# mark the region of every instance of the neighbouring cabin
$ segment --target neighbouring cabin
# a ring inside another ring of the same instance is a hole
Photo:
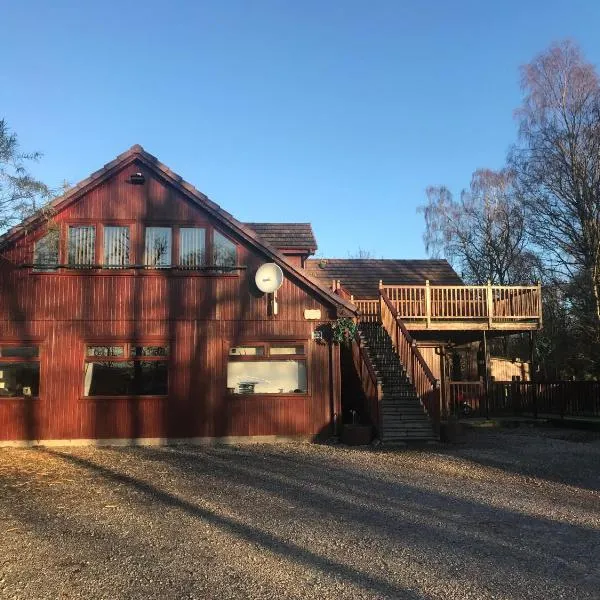
[[[165,439],[252,436],[313,436],[330,434],[340,406],[339,352],[313,339],[316,328],[342,314],[352,315],[355,308],[308,278],[299,266],[316,245],[301,225],[296,238],[262,240],[257,230],[261,225],[244,226],[137,146],[54,202],[50,220],[33,220],[3,236],[0,267],[0,440]],[[257,267],[266,262],[277,262],[286,276],[276,298],[260,292],[253,281]],[[263,224],[263,235],[273,231],[272,224]],[[307,311],[319,318],[305,319]]]

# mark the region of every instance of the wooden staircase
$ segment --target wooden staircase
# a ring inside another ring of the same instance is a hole
[[[415,387],[411,382],[388,333],[380,322],[364,322],[359,325],[360,344],[365,350],[372,365],[380,385],[381,395],[379,399],[378,432],[380,439],[387,443],[414,441],[431,441],[437,439],[429,415],[419,398]]]

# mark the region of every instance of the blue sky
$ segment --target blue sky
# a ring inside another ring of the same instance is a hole
[[[0,114],[18,134],[25,150],[40,149],[45,156],[34,172],[48,183],[77,182],[137,142],[241,220],[312,221],[323,256],[346,257],[360,247],[381,258],[424,258],[422,215],[415,213],[427,185],[445,183],[458,193],[477,167],[500,168],[517,131],[512,114],[520,99],[518,68],[555,40],[570,37],[579,42],[591,63],[600,62],[600,2],[543,0],[489,2],[475,1],[313,0],[118,1],[87,2],[0,0],[3,58],[0,70]]]

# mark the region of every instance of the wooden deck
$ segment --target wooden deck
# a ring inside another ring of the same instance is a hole
[[[427,282],[423,285],[391,286],[380,282],[379,298],[358,299],[350,298],[361,312],[361,321],[381,321],[381,304],[384,297],[389,300],[408,330],[416,331],[423,330],[491,330],[522,331],[541,329],[542,323],[541,285],[529,286],[498,286],[494,285],[474,286],[432,286]]]

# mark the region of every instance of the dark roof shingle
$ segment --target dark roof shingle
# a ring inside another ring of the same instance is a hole
[[[310,223],[245,223],[245,225],[255,231],[258,236],[273,247],[280,250],[291,249],[297,249],[306,250],[310,253],[314,253],[317,248],[316,240]]]
[[[429,279],[431,285],[463,285],[462,280],[446,260],[429,259],[421,260],[367,259],[311,259],[306,262],[305,269],[309,275],[321,281],[323,285],[330,286],[332,280],[340,280],[342,286],[357,298],[376,298],[378,293],[378,285],[380,280],[389,285],[424,285],[425,281]]]

